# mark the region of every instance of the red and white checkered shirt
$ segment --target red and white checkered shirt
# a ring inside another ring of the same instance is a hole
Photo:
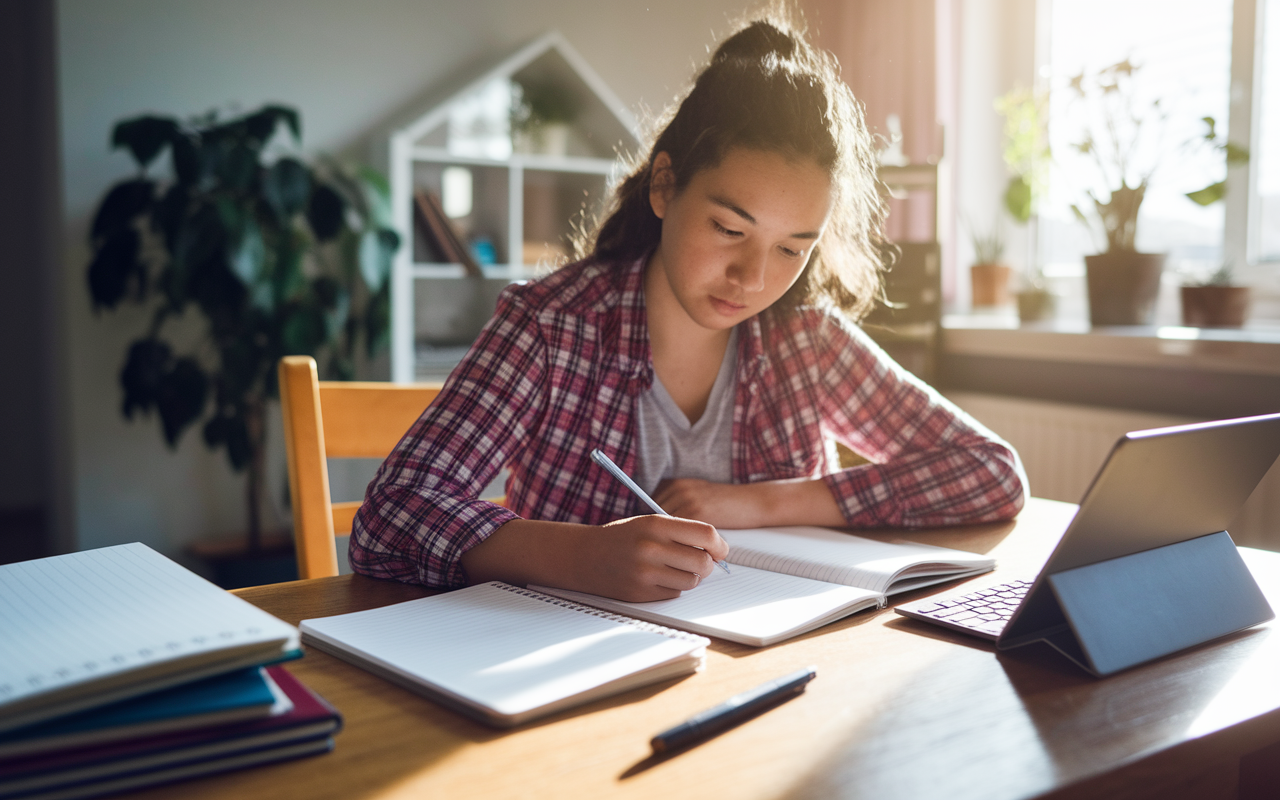
[[[653,381],[643,290],[643,260],[627,268],[587,261],[565,267],[541,280],[505,289],[493,318],[438,395],[381,466],[356,517],[348,551],[353,569],[366,575],[451,589],[466,584],[460,556],[508,521],[519,518],[598,524],[647,512],[638,499],[588,457],[592,448],[601,447],[628,475],[636,472],[636,399]],[[731,464],[734,483],[822,476],[851,527],[930,526],[1010,519],[1024,503],[1024,472],[1014,450],[887,357],[864,333],[835,313],[804,307],[791,314],[765,312],[739,327]],[[503,465],[510,468],[505,507],[478,498]],[[840,470],[827,441],[839,440],[873,463]]]

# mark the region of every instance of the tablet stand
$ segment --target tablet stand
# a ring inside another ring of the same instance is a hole
[[[1047,578],[1071,630],[1044,639],[1093,674],[1104,676],[1274,618],[1273,612],[1226,530],[1189,540],[1052,574]]]

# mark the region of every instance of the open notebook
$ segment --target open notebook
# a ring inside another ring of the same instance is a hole
[[[648,621],[755,646],[765,646],[811,630],[858,611],[885,605],[888,595],[993,570],[995,559],[963,551],[909,542],[885,543],[830,529],[800,526],[781,528],[719,531],[731,547],[727,561],[733,566],[731,575],[715,569],[696,588],[670,600],[634,603],[560,589],[533,587],[540,591]]]
[[[302,641],[489,724],[506,727],[633,688],[698,671],[704,664],[708,639],[623,617],[503,583],[492,582],[376,609],[302,621]]]

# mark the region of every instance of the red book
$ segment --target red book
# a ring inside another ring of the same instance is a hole
[[[266,668],[267,674],[288,702],[281,704],[288,709],[264,718],[191,730],[0,760],[0,798],[18,797],[34,800],[41,797],[78,798],[137,788],[253,765],[329,751],[333,747],[332,735],[341,728],[341,716],[328,702],[311,691],[280,666]]]

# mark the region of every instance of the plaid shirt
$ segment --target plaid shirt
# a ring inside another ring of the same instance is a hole
[[[465,585],[460,556],[513,518],[598,524],[647,512],[640,501],[588,457],[591,448],[601,447],[630,475],[636,470],[636,397],[654,381],[643,295],[643,260],[625,269],[588,261],[566,266],[541,280],[505,289],[493,318],[438,395],[381,466],[355,519],[349,550],[352,567],[362,574],[443,588]],[[931,526],[1008,519],[1022,507],[1025,479],[1015,451],[891,360],[862,331],[834,313],[804,307],[789,316],[766,312],[740,325],[731,462],[734,483],[822,476],[850,527]],[[505,507],[478,498],[503,465],[510,467]],[[837,439],[873,462],[840,471],[828,441]]]

